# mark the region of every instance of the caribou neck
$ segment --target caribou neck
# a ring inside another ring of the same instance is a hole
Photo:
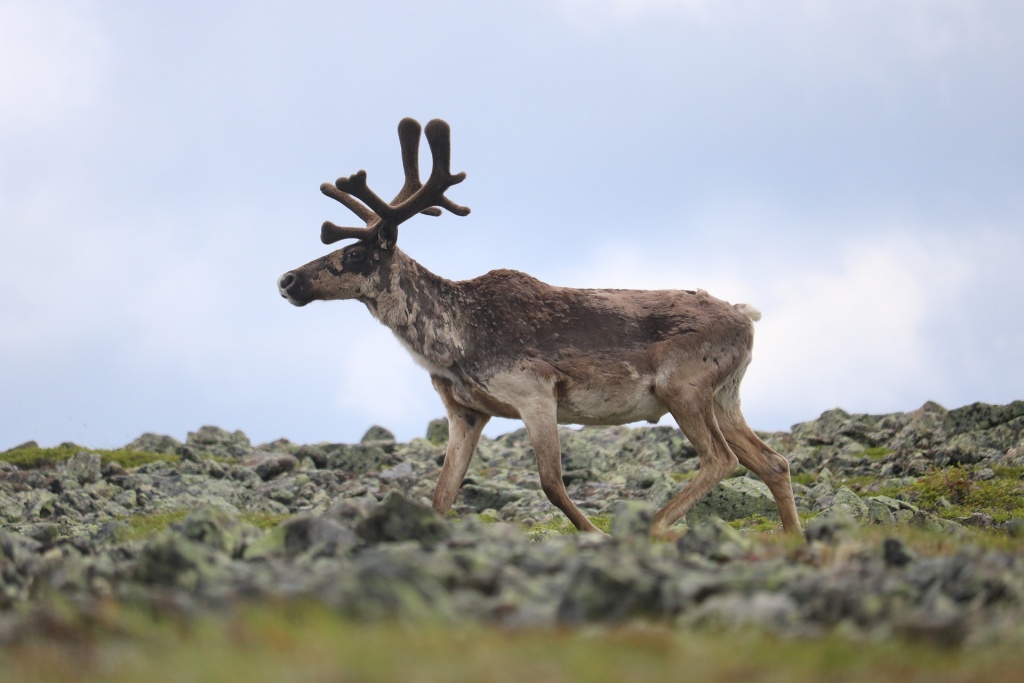
[[[455,355],[461,350],[451,313],[454,309],[449,303],[455,298],[455,283],[431,272],[399,249],[395,247],[387,265],[382,267],[375,285],[360,299],[380,322],[389,328],[417,360],[432,372],[446,374],[445,370],[455,363]]]

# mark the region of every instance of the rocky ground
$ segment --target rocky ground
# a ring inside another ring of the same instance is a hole
[[[297,445],[285,440],[254,446],[244,434],[204,426],[181,443],[170,437],[146,434],[119,451],[94,451],[72,444],[45,450],[31,442],[0,455],[0,644],[30,633],[42,607],[58,601],[84,613],[110,601],[193,614],[247,601],[310,598],[354,619],[476,620],[514,628],[649,620],[702,630],[747,627],[798,637],[832,633],[873,639],[900,636],[951,645],[1024,641],[1024,400],[1003,407],[976,404],[949,411],[931,402],[912,412],[870,417],[833,410],[788,432],[762,435],[791,462],[798,506],[807,526],[805,544],[782,536],[774,503],[762,482],[740,470],[690,512],[677,542],[651,542],[644,533],[653,511],[688,483],[698,466],[694,450],[678,430],[669,427],[563,429],[563,471],[571,497],[612,536],[573,533],[540,490],[529,442],[522,430],[494,439],[483,439],[449,520],[428,509],[447,438],[444,422],[431,423],[424,438],[398,444],[385,428],[371,427],[360,444]]]

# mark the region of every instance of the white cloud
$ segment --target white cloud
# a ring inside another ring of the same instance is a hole
[[[906,234],[875,240],[854,241],[842,247],[841,257],[828,267],[791,263],[772,287],[764,320],[758,325],[755,359],[745,389],[749,404],[767,406],[781,403],[810,417],[818,410],[837,406],[849,409],[911,409],[912,396],[937,396],[949,379],[934,363],[938,346],[927,330],[930,322],[947,312],[947,301],[970,281],[973,267],[951,244],[923,245],[920,238]]]
[[[766,37],[781,38],[783,52],[798,46],[816,46],[818,60],[858,62],[882,70],[894,54],[919,62],[930,62],[944,58],[966,47],[988,47],[993,41],[1006,43],[1015,39],[1007,29],[1016,10],[956,0],[866,0],[839,3],[828,0],[733,0],[725,2],[710,0],[559,0],[556,4],[564,20],[572,27],[583,30],[617,30],[640,21],[669,21],[718,33],[743,33],[758,46],[766,44]]]
[[[988,254],[969,237],[959,241],[927,236],[928,231],[849,230],[850,237],[830,249],[765,253],[749,248],[723,252],[697,259],[667,245],[650,254],[622,244],[597,250],[570,279],[572,285],[638,288],[702,288],[726,300],[752,303],[762,310],[764,317],[757,325],[754,358],[744,385],[744,406],[754,427],[785,428],[798,419],[808,419],[832,406],[855,410],[907,410],[928,399],[947,394],[959,380],[954,369],[936,364],[943,340],[932,337],[936,321],[956,313],[949,310],[971,284]]]

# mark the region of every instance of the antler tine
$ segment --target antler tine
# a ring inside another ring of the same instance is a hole
[[[405,175],[405,182],[399,193],[395,196],[390,205],[394,206],[404,201],[416,193],[422,186],[420,179],[418,162],[421,127],[418,121],[409,117],[401,119],[398,127],[398,131],[402,153],[403,168]],[[430,207],[419,212],[427,215],[440,216],[442,211],[434,207]]]
[[[402,189],[389,204],[367,186],[365,171],[359,171],[351,176],[338,178],[333,185],[325,182],[320,188],[324,194],[340,202],[366,222],[366,228],[341,227],[327,221],[322,225],[321,239],[326,245],[346,238],[371,239],[381,235],[381,230],[386,228],[385,236],[380,237],[381,248],[390,248],[397,236],[397,227],[417,213],[439,216],[442,208],[462,217],[470,213],[470,208],[456,204],[443,195],[446,190],[466,177],[466,173],[452,175],[450,171],[450,128],[444,120],[434,119],[427,123],[425,131],[433,160],[432,171],[425,185],[419,179],[418,152],[421,127],[413,118],[403,118],[398,127],[405,180]]]
[[[393,205],[395,213],[402,215],[404,220],[418,212],[424,212],[430,207],[439,206],[459,216],[464,216],[470,213],[470,208],[456,204],[444,196],[444,192],[450,187],[463,181],[467,175],[463,172],[453,175],[450,171],[450,126],[442,119],[433,119],[425,126],[425,132],[431,151],[433,162],[431,173],[425,185],[397,206]]]
[[[452,176],[450,172],[450,138],[451,130],[448,123],[440,119],[432,119],[426,126],[425,133],[432,153],[433,165],[428,185],[433,183],[436,176],[438,186],[442,187],[440,201],[436,204],[456,215],[463,216],[470,214],[469,207],[458,205],[442,195],[452,185],[460,183],[466,178],[466,172],[461,172]]]
[[[338,201],[348,208],[367,224],[367,225],[379,217],[375,214],[356,198],[349,194],[340,190],[333,183],[322,183],[320,187],[322,193]]]
[[[414,119],[408,117],[402,119],[397,127],[400,141],[405,182],[402,188],[392,201],[391,205],[398,204],[414,194],[422,185],[419,176],[418,156],[421,131],[421,125]]]
[[[340,240],[350,238],[364,239],[372,236],[376,231],[376,226],[371,224],[375,221],[380,221],[379,217],[353,196],[337,188],[333,183],[323,183],[320,187],[322,193],[327,196],[338,201],[348,208],[366,223],[368,227],[340,227],[329,221],[324,222],[321,229],[321,241],[325,244],[331,244]]]

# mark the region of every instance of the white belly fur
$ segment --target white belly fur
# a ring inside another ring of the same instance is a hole
[[[558,398],[557,421],[563,424],[602,425],[623,424],[640,421],[655,422],[669,411],[664,404],[649,388],[650,382],[640,382],[630,387],[617,387],[617,391],[613,392],[602,391],[603,387],[585,388],[576,388],[564,396]]]

